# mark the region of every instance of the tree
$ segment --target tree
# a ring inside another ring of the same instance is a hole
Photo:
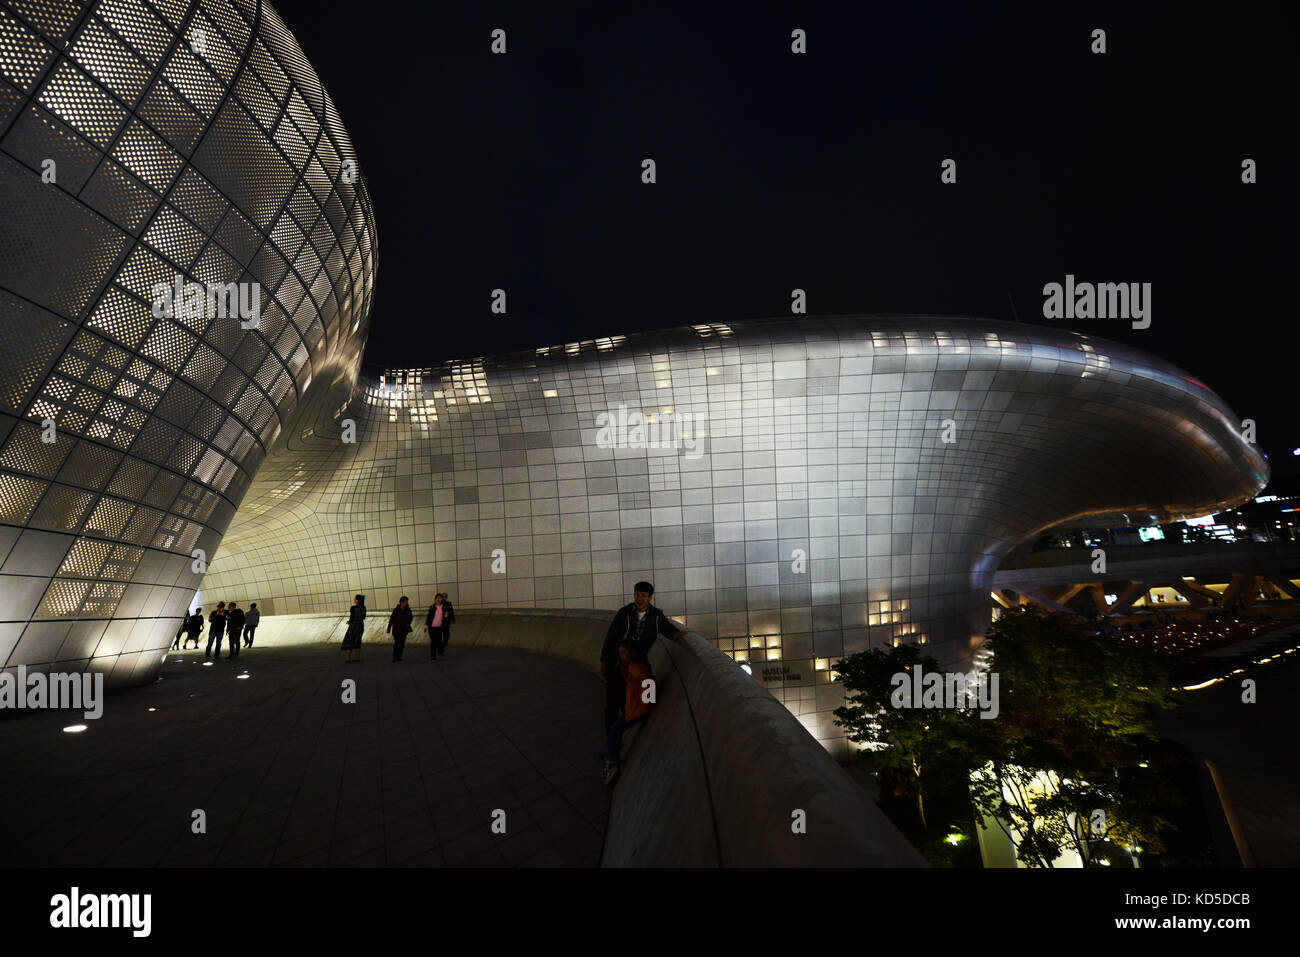
[[[1071,616],[1028,606],[1008,612],[991,626],[985,646],[991,654],[991,669],[1000,676],[999,718],[970,728],[969,746],[981,760],[971,782],[974,805],[1006,829],[1005,821],[1018,832],[1017,855],[1031,865],[1048,867],[1068,846],[1078,851],[1086,866],[1093,862],[1097,843],[1112,835],[1126,844],[1144,843],[1158,849],[1158,832],[1169,825],[1142,796],[1132,777],[1120,773],[1138,767],[1144,742],[1154,740],[1151,719],[1154,708],[1175,706],[1179,700],[1166,669],[1150,652],[1094,633],[1084,622]]]
[[[923,657],[914,645],[900,645],[887,650],[873,649],[858,653],[835,663],[836,678],[846,687],[846,705],[835,710],[836,723],[846,729],[849,740],[867,744],[886,766],[906,766],[914,774],[917,813],[923,830],[928,830],[924,798],[930,770],[937,764],[952,764],[942,760],[963,749],[962,712],[950,709],[913,707],[896,707],[892,700],[896,675],[909,674],[918,666],[925,672],[940,672],[939,663],[931,657]],[[963,760],[957,765],[964,776],[966,765]]]

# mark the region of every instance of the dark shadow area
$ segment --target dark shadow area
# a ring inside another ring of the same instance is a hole
[[[205,668],[202,654],[173,652],[153,685],[108,697],[103,717],[77,735],[60,730],[83,719],[79,713],[38,713],[0,721],[0,762],[7,771],[0,804],[9,831],[0,859],[3,866],[392,866],[597,866],[609,803],[596,758],[601,690],[596,677],[560,660],[506,649],[457,648],[435,663],[413,645],[402,663],[391,663],[391,645],[368,645],[361,664],[346,665],[334,644],[256,648]],[[342,703],[342,682],[356,679],[356,704]],[[195,809],[206,812],[206,834],[191,832]],[[505,811],[505,835],[492,832],[493,812]]]

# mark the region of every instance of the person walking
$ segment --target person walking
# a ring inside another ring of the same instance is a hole
[[[226,630],[225,603],[220,601],[209,617],[209,634],[205,658],[212,656],[214,642],[215,640],[216,659],[220,659],[221,642]]]
[[[243,632],[244,646],[247,647],[252,645],[256,629],[260,621],[260,611],[258,610],[256,602],[252,602],[245,619],[245,623]]]
[[[451,604],[447,601],[442,593],[438,593],[435,597],[434,604],[429,607],[426,617],[425,629],[430,641],[430,652],[431,660],[436,660],[440,654],[444,654],[449,638],[450,625],[453,620],[453,612]]]
[[[349,620],[342,647],[347,656],[346,662],[360,661],[360,654],[366,609],[364,604],[365,596],[361,594],[356,594],[349,612]],[[352,658],[354,650],[356,657]]]
[[[191,616],[187,609],[187,615],[183,617],[179,628],[176,634],[171,650],[180,650],[181,637],[186,631]]]
[[[679,641],[687,632],[677,630],[662,611],[650,603],[655,587],[647,581],[635,583],[633,601],[619,610],[615,615],[602,647],[600,674],[606,681],[606,696],[604,730],[608,731],[618,718],[619,711],[625,702],[626,686],[620,670],[619,644],[624,641],[632,641],[636,659],[648,663],[648,652],[659,634]]]
[[[202,614],[202,608],[198,606],[193,614],[187,617],[184,627],[185,637],[182,643],[182,651],[186,648],[191,640],[194,642],[196,650],[199,644],[199,636],[202,632],[204,624],[204,620]]]
[[[437,654],[441,657],[446,655],[450,634],[451,625],[455,622],[454,608],[447,594],[443,593],[441,597],[442,618],[440,640]]]
[[[229,653],[231,657],[239,655],[242,633],[245,623],[245,614],[243,610],[239,609],[236,602],[231,602],[227,611],[227,636],[230,649]]]
[[[394,640],[393,657],[393,662],[402,662],[402,656],[407,635],[412,631],[413,610],[409,606],[407,596],[401,596],[398,604],[392,611],[386,630],[393,635]]]
[[[630,638],[619,643],[619,669],[625,685],[625,696],[623,705],[609,730],[605,748],[602,754],[605,760],[605,787],[612,786],[619,771],[622,738],[627,729],[648,719],[655,699],[653,676],[648,664],[637,657],[636,643]]]

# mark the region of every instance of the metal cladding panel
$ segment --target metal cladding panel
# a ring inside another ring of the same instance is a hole
[[[363,177],[340,183],[339,153],[355,156],[347,134],[297,43],[269,4],[250,2],[169,0],[14,0],[0,3],[0,349],[6,357],[0,384],[0,530],[40,536],[42,564],[21,568],[15,559],[0,570],[0,619],[24,629],[0,665],[69,663],[106,672],[111,685],[149,680],[200,575],[192,570],[196,547],[209,559],[275,437],[285,432],[309,382],[324,390],[356,377],[368,324],[356,308],[342,318],[338,298],[314,293],[356,251],[358,230],[372,238],[375,226]],[[124,652],[112,642],[68,650],[50,638],[50,622],[111,622],[145,639]],[[226,283],[260,293],[261,317],[251,328],[235,306],[215,308]],[[368,254],[356,281],[368,298],[373,286],[374,255]],[[168,602],[138,601],[127,585],[172,595]],[[321,246],[317,261],[298,263],[306,238]],[[283,338],[285,315],[311,334]],[[193,310],[182,306],[188,287],[199,290]]]
[[[1262,456],[1242,440],[1231,412],[1215,394],[1158,358],[1094,337],[1017,324],[945,317],[865,316],[716,324],[543,347],[528,353],[367,375],[356,392],[319,393],[295,434],[263,464],[202,586],[208,600],[253,599],[269,614],[339,612],[358,591],[383,608],[405,593],[421,606],[443,591],[460,607],[618,608],[638,579],[656,584],[656,603],[753,669],[816,736],[831,742],[842,687],[830,681],[829,663],[843,655],[896,642],[918,642],[948,666],[964,664],[989,623],[991,576],[1008,550],[1040,530],[1073,518],[1130,525],[1193,516],[1251,498],[1268,476]],[[346,419],[355,422],[355,443],[344,442]]]
[[[81,317],[100,286],[104,283],[127,247],[128,238],[92,210],[57,189],[46,189],[39,178],[7,156],[0,156],[0,284],[8,291],[74,320]]]

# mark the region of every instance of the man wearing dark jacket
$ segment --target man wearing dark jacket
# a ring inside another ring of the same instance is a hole
[[[256,602],[253,602],[245,617],[245,623],[243,632],[244,644],[245,647],[252,645],[254,638],[256,629],[260,621],[260,611],[257,607]]]
[[[648,661],[647,653],[659,634],[678,640],[687,633],[677,630],[661,610],[649,603],[655,589],[650,582],[640,581],[634,587],[634,600],[616,613],[606,636],[601,654],[601,675],[606,679],[605,730],[614,724],[623,705],[626,691],[624,680],[619,670],[619,643],[626,641],[634,642],[637,654],[641,661]]]
[[[408,596],[401,596],[399,602],[390,615],[390,619],[386,630],[394,636],[393,662],[401,662],[406,637],[412,629],[413,610],[409,607]]]
[[[225,633],[226,623],[225,602],[219,602],[217,607],[209,617],[209,634],[207,648],[205,652],[205,659],[212,655],[214,641],[216,648],[216,658],[220,659],[221,642]]]
[[[240,650],[242,632],[245,622],[245,612],[237,607],[237,602],[231,602],[227,610],[226,626],[230,657],[237,656]]]

